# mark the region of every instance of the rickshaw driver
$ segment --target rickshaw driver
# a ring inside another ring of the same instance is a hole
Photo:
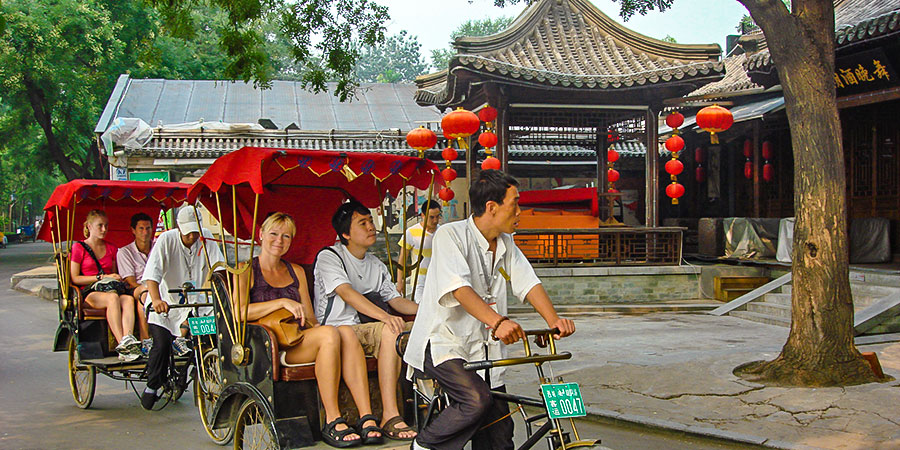
[[[573,321],[559,317],[529,262],[515,244],[512,235],[518,223],[519,214],[517,180],[498,170],[483,170],[469,191],[473,214],[466,220],[446,224],[437,230],[433,241],[434,257],[431,262],[419,313],[413,326],[404,359],[410,366],[436,379],[452,400],[436,419],[423,429],[411,445],[412,449],[460,449],[471,439],[473,450],[513,449],[513,425],[507,401],[491,398],[490,389],[505,391],[502,367],[492,369],[486,380],[482,372],[467,371],[462,367],[465,361],[506,358],[506,346],[526,337],[521,326],[506,316],[507,280],[516,297],[531,304],[551,328],[560,329],[559,337],[571,335],[575,330]]]
[[[359,202],[352,199],[339,207],[332,218],[332,224],[340,240],[332,246],[322,250],[317,257],[314,270],[316,311],[318,322],[338,327],[343,339],[358,339],[363,348],[365,355],[377,357],[377,370],[383,410],[383,415],[380,427],[388,438],[399,440],[411,440],[417,433],[402,420],[397,404],[397,391],[401,360],[393,345],[399,335],[406,327],[403,318],[389,313],[372,303],[366,296],[376,294],[398,313],[412,315],[418,310],[418,305],[400,295],[396,288],[384,263],[367,251],[376,243],[376,234],[371,212]],[[359,426],[360,432],[379,431],[364,423]],[[360,313],[378,321],[361,324]],[[345,330],[349,330],[349,336],[344,336]]]
[[[147,366],[148,377],[147,386],[141,397],[141,404],[144,409],[150,410],[161,395],[160,390],[166,379],[173,339],[182,336],[181,328],[191,311],[188,307],[169,310],[169,304],[179,304],[180,294],[174,295],[168,293],[169,289],[178,289],[187,281],[198,288],[208,277],[210,267],[225,260],[218,245],[205,245],[209,260],[208,266],[200,237],[202,232],[204,239],[213,239],[212,233],[208,229],[202,228],[191,205],[181,207],[177,215],[177,229],[168,230],[160,235],[152,249],[143,274],[143,282],[147,287],[149,296],[152,302],[152,309],[148,315],[150,334],[153,341]],[[199,315],[207,315],[211,313],[211,307],[198,310]],[[190,295],[186,302],[195,303],[198,296]]]

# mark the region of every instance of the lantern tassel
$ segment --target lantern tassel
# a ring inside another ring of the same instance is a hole
[[[714,131],[712,132],[710,132],[710,138],[711,144],[717,145],[720,143],[718,137]]]
[[[463,149],[468,150],[468,147],[465,139],[461,137],[458,137],[457,139],[459,147],[459,148]]]
[[[676,198],[672,198],[672,205],[678,205],[679,203],[678,199]]]

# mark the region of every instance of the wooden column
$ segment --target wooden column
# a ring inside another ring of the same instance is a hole
[[[760,134],[760,124],[761,120],[753,120],[752,135],[753,167],[753,217],[757,218],[761,217],[761,198],[762,192],[761,183],[762,179],[761,174],[762,168]]]
[[[645,169],[646,187],[645,198],[645,226],[650,227],[658,227],[659,187],[658,118],[656,110],[651,106],[646,110],[645,125],[646,140]]]
[[[466,191],[468,192],[475,175],[475,153],[470,144],[469,150],[467,150],[465,155],[466,179]],[[471,199],[466,202],[465,213],[465,217],[467,217],[472,213],[471,206]],[[471,142],[471,139],[468,140]]]
[[[597,187],[599,216],[601,223],[609,217],[609,211],[608,204],[604,195],[607,191],[607,172],[606,168],[607,164],[606,146],[607,142],[606,137],[606,127],[604,123],[603,127],[597,127],[596,138],[596,143],[595,150],[597,154]]]
[[[506,102],[499,102],[498,106],[496,106],[498,113],[495,126],[495,132],[498,138],[498,142],[496,148],[495,156],[499,158],[501,162],[501,170],[509,174],[508,164],[509,160],[509,108]]]

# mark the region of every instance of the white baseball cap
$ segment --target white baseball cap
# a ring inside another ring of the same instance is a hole
[[[186,235],[193,232],[201,232],[200,224],[192,206],[188,205],[183,207],[178,211],[177,218],[177,225],[179,230],[182,235]]]

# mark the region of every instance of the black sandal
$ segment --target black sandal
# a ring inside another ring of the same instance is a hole
[[[348,435],[358,433],[353,428],[348,426],[345,430],[336,430],[336,426],[339,424],[347,424],[346,420],[342,417],[340,417],[325,425],[322,431],[322,437],[324,442],[333,447],[340,448],[345,448],[357,446],[361,444],[362,440],[360,437],[350,440],[343,440]]]
[[[358,433],[361,437],[363,445],[379,445],[384,443],[384,432],[377,426],[378,418],[372,414],[368,414],[363,416],[358,420],[357,425]],[[363,427],[364,422],[372,420],[376,425],[365,427]],[[381,436],[373,437],[369,437],[370,432],[378,432]]]

